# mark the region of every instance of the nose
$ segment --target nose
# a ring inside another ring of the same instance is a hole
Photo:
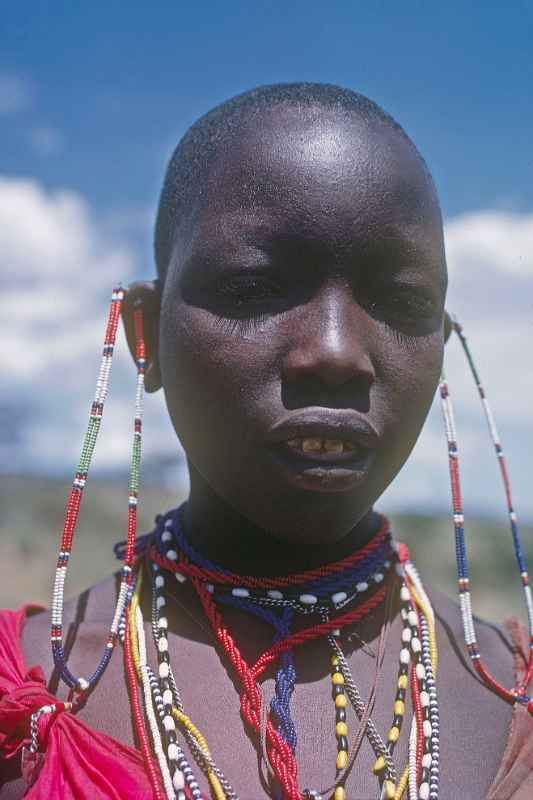
[[[305,381],[318,381],[322,386],[334,389],[352,383],[361,391],[368,390],[375,380],[375,370],[369,353],[370,331],[368,314],[357,303],[350,287],[337,286],[325,289],[315,296],[305,307],[305,311],[296,323],[296,333],[291,339],[291,346],[285,356],[283,367],[283,377],[290,385]]]

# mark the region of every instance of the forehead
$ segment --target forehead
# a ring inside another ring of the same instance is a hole
[[[211,241],[216,247],[223,241],[236,243],[239,239],[270,238],[274,236],[299,237],[339,251],[357,242],[378,245],[401,239],[415,247],[431,248],[442,257],[442,225],[439,205],[431,179],[420,156],[406,137],[391,125],[379,119],[366,120],[357,115],[319,108],[276,107],[246,119],[218,149],[208,168],[200,198],[191,221],[192,243],[207,247]]]

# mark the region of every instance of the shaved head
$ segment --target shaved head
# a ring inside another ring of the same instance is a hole
[[[377,104],[357,92],[330,84],[308,83],[290,83],[258,87],[232,98],[211,110],[191,126],[178,144],[169,162],[160,199],[155,232],[155,259],[159,279],[164,283],[176,236],[180,229],[207,199],[209,182],[215,165],[220,163],[225,152],[239,148],[244,131],[261,130],[265,120],[273,111],[282,107],[316,120],[326,112],[344,123],[356,122],[367,129],[393,129],[401,138],[423,174],[433,202],[439,206],[431,177],[423,159],[413,143],[399,124]],[[269,192],[268,186],[254,186],[254,192]],[[222,178],[225,170],[221,169],[214,179]],[[327,142],[323,142],[323,149],[327,156]]]

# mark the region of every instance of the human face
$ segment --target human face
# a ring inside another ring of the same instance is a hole
[[[253,523],[287,541],[317,543],[339,540],[365,515],[402,466],[417,439],[436,388],[443,356],[443,316],[446,276],[441,217],[433,186],[418,155],[404,137],[390,126],[324,111],[278,108],[243,126],[240,136],[221,151],[210,166],[207,187],[188,222],[179,229],[162,299],[159,358],[164,389],[171,420],[190,460],[192,493],[203,485]]]

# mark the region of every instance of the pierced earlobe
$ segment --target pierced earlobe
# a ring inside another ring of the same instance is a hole
[[[135,336],[133,319],[134,315],[134,309],[140,302],[143,312],[146,349],[145,387],[146,393],[152,393],[157,391],[161,388],[162,382],[158,356],[159,350],[159,323],[161,299],[161,282],[157,278],[151,281],[140,281],[133,283],[128,287],[124,301],[122,317],[131,355],[135,360]]]
[[[451,316],[445,309],[444,314],[444,340],[446,344],[449,339],[453,329],[453,321]]]

